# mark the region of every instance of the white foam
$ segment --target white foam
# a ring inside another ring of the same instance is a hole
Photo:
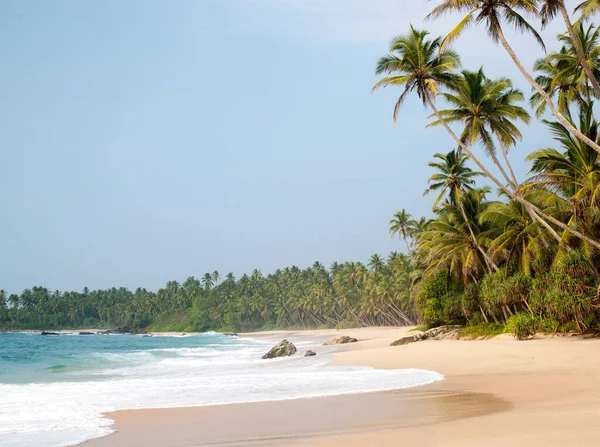
[[[397,370],[381,370],[365,367],[336,366],[329,364],[330,356],[326,354],[310,358],[297,357],[264,361],[259,358],[265,351],[265,343],[249,343],[231,346],[232,350],[225,351],[203,348],[167,348],[154,351],[172,354],[168,359],[152,355],[152,351],[119,355],[119,361],[130,355],[134,365],[104,371],[102,380],[81,382],[75,381],[37,384],[11,385],[0,385],[0,444],[4,447],[48,447],[74,445],[85,440],[109,434],[111,421],[103,418],[102,413],[123,409],[196,406],[302,398],[398,389],[422,385],[442,380],[443,376],[435,372],[415,369]]]

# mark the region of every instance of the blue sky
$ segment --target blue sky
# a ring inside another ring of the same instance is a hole
[[[429,214],[432,198],[422,198],[433,153],[450,151],[453,143],[442,130],[425,129],[428,114],[416,100],[407,102],[397,125],[390,118],[397,91],[387,90],[371,94],[375,65],[393,35],[406,32],[409,22],[442,35],[459,19],[454,17],[423,25],[423,17],[435,2],[398,0],[139,0],[94,2],[13,0],[0,3],[0,189],[0,287],[12,293],[37,284],[60,290],[120,286],[156,289],[168,281],[216,270],[238,274],[257,268],[267,273],[284,266],[352,260],[366,261],[370,254],[402,249],[400,242],[389,239],[387,222],[395,211],[404,207],[416,216]],[[510,76],[529,94],[507,55],[474,29],[457,44],[466,68],[477,69],[482,63],[490,76]],[[512,156],[520,176],[525,174],[524,154],[549,143],[538,123],[525,130],[524,143]],[[542,54],[529,37],[509,35],[528,66]],[[549,39],[563,28],[556,22],[543,36]]]

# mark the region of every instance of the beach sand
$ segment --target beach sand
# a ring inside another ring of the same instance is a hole
[[[504,446],[508,445],[589,446],[600,444],[600,380],[600,340],[584,340],[579,337],[544,337],[519,343],[507,335],[484,341],[451,340],[422,342],[391,348],[390,343],[406,334],[407,328],[366,328],[340,331],[331,330],[298,332],[282,331],[247,335],[280,341],[284,337],[293,342],[310,340],[319,343],[335,336],[346,335],[358,338],[360,342],[345,346],[335,356],[335,363],[371,366],[384,369],[415,368],[434,370],[445,375],[447,380],[423,387],[395,391],[310,399],[191,408],[119,411],[106,416],[114,420],[117,433],[82,444],[88,447],[117,447],[124,446],[173,447],[214,445],[265,446],[394,446],[411,443],[429,446]]]

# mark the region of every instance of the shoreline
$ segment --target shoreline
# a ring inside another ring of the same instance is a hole
[[[419,368],[444,374],[446,380],[429,385],[402,390],[304,399],[185,408],[119,411],[105,415],[115,421],[116,433],[81,444],[86,447],[124,446],[144,438],[148,447],[168,447],[212,445],[298,445],[328,447],[374,445],[396,445],[398,439],[430,445],[497,445],[516,444],[573,445],[595,445],[600,432],[595,426],[600,413],[600,386],[595,378],[600,366],[600,340],[584,340],[570,337],[544,338],[520,342],[507,335],[484,341],[460,340],[425,341],[391,348],[390,343],[406,334],[409,328],[362,328],[350,330],[280,331],[244,334],[240,336],[276,341],[286,338],[293,342],[310,340],[317,344],[339,335],[355,336],[360,342],[348,345],[334,355],[334,363],[389,369]],[[324,424],[314,417],[333,413],[336,417]],[[282,415],[290,416],[277,427],[270,422]],[[223,433],[232,432],[231,420],[236,421],[233,436],[223,438]],[[398,407],[409,409],[400,415]]]

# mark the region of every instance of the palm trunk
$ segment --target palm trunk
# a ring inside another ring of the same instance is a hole
[[[501,168],[501,171],[507,180],[509,184],[513,183],[512,184],[515,191],[519,190],[519,183],[517,179],[511,164],[508,159],[507,151],[503,144],[498,135],[496,135],[497,140],[503,156],[503,158],[509,171],[512,178],[512,183],[508,178],[505,172]],[[536,221],[541,223],[550,233],[559,243],[561,238],[555,230],[550,226],[545,224],[537,214],[532,210],[526,207],[526,209],[532,218]]]
[[[600,87],[587,61],[587,59],[580,42],[576,34],[572,24],[567,10],[563,1],[559,1],[559,8],[563,17],[569,35],[572,41],[580,63],[585,73],[587,78],[591,84],[593,89],[598,96],[600,96]]]
[[[487,266],[490,273],[492,273],[492,268],[494,271],[498,271],[498,267],[488,255],[478,242],[475,235],[465,211],[464,206],[460,198],[457,202],[463,218],[470,234],[473,242],[478,250],[483,256]]]
[[[600,249],[600,243],[584,235],[578,231],[549,215],[545,213],[529,201],[525,200],[519,192],[512,192],[503,184],[490,172],[485,167],[477,157],[473,153],[467,145],[462,142],[449,126],[433,103],[430,97],[426,96],[426,102],[432,110],[445,129],[455,141],[471,158],[476,164],[486,175],[494,183],[514,200],[524,205],[528,209],[534,210],[537,214],[545,219],[577,237]],[[551,226],[542,219],[541,223],[547,228]]]
[[[552,113],[572,134],[592,148],[600,154],[600,146],[580,131],[566,118],[559,111],[548,94],[533,78],[527,71],[512,48],[508,43],[503,33],[502,27],[498,21],[494,21],[493,25],[499,40],[519,70],[526,79],[542,97],[552,112]]]

